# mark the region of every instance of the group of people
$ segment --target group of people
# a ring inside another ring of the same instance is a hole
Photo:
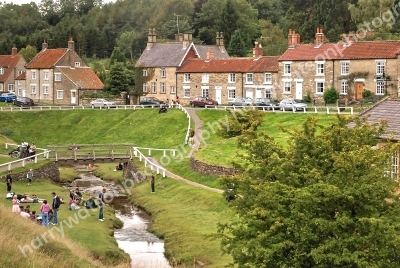
[[[30,143],[26,142],[23,140],[21,143],[20,150],[21,156],[19,157],[24,158],[31,156],[32,157],[27,160],[29,161],[33,161],[32,155],[33,157],[36,153],[36,147],[35,143],[28,144]]]

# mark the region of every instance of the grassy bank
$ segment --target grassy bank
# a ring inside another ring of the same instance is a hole
[[[73,241],[78,244],[77,249],[84,248],[82,256],[91,256],[91,259],[96,260],[98,265],[112,266],[121,264],[125,267],[129,267],[129,256],[119,249],[116,241],[113,236],[113,228],[121,225],[120,221],[115,218],[112,208],[106,206],[105,211],[105,222],[98,221],[98,211],[82,209],[77,211],[70,211],[67,204],[62,204],[59,213],[59,220],[60,224],[56,227],[62,228],[65,238],[49,239],[50,243],[44,243],[44,246],[38,250],[28,254],[27,260],[32,258],[36,259],[38,252],[45,254],[49,254],[48,259],[55,254],[60,257],[54,258],[59,261],[65,258],[71,266],[61,266],[54,264],[57,267],[91,267],[85,264],[89,261],[82,260],[82,266],[79,266],[81,255],[74,256],[67,251],[75,246],[71,244],[68,249],[63,243],[67,240],[67,245]],[[13,224],[7,227],[1,224],[3,230],[7,230],[12,234],[20,232],[24,239],[18,239],[19,234],[11,240],[15,243],[28,243],[39,234],[44,233],[47,229],[31,221],[25,221],[20,215],[12,215],[11,209],[12,205],[11,201],[4,198],[0,199],[0,211],[2,218],[0,221],[12,220]],[[25,181],[20,181],[13,183],[12,191],[19,194],[37,194],[39,198],[47,199],[51,205],[52,199],[51,192],[55,191],[67,201],[69,196],[67,190],[47,180],[40,179],[35,181],[30,187]],[[21,205],[31,205],[31,211],[36,211],[40,213],[40,203],[33,203],[27,204],[21,203]],[[5,183],[0,190],[0,195],[5,196],[6,194]],[[49,267],[52,265],[38,265],[29,267]],[[14,247],[13,254],[17,254],[18,250]],[[4,252],[3,250],[0,258],[4,258]],[[74,253],[80,253],[79,249]],[[26,228],[26,233],[22,230]],[[60,233],[55,230],[54,233]],[[0,259],[0,263],[4,263]]]
[[[156,181],[156,194],[150,193],[150,184],[146,182],[134,187],[131,199],[134,203],[142,207],[147,211],[152,214],[152,223],[148,228],[160,237],[164,239],[166,251],[165,253],[168,259],[173,261],[177,261],[189,267],[193,267],[193,263],[199,261],[207,265],[204,267],[223,267],[228,264],[231,260],[230,256],[225,255],[221,255],[219,240],[212,240],[207,236],[216,233],[217,223],[227,221],[232,218],[231,212],[226,202],[221,194],[203,190],[169,178],[161,178],[161,176],[157,176]]]
[[[237,138],[221,139],[216,133],[218,126],[225,127],[223,123],[218,124],[218,122],[226,122],[226,117],[230,111],[220,111],[204,109],[196,112],[197,114],[203,122],[203,131],[210,134],[205,134],[206,139],[203,139],[200,150],[194,154],[196,158],[207,163],[229,167],[232,167],[232,161],[236,154],[237,150]],[[300,127],[306,118],[310,116],[315,116],[321,125],[327,125],[331,123],[335,120],[335,116],[331,115],[317,114],[313,115],[297,113],[265,113],[264,120],[262,124],[259,128],[260,131],[265,131],[275,138],[277,142],[285,143],[289,137],[287,133],[282,132],[281,127],[287,128]]]

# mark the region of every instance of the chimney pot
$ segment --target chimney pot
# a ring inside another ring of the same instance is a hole
[[[15,44],[12,49],[12,56],[18,55],[17,54],[18,50],[15,46]]]
[[[45,39],[42,44],[42,50],[49,48],[48,47],[48,45]]]

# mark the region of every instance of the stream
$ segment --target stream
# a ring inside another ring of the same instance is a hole
[[[120,195],[114,185],[108,183],[89,173],[80,175],[81,179],[77,179],[67,188],[74,189],[77,187],[84,193],[97,197],[104,186],[107,190],[107,192],[111,192],[114,196],[113,200],[110,204],[116,211],[116,217],[120,219],[124,224],[122,229],[115,229],[114,235],[119,247],[130,255],[132,267],[139,268],[170,268],[169,262],[164,256],[164,242],[153,234],[147,231],[147,225],[151,222],[151,218],[148,214],[129,203],[126,196]]]

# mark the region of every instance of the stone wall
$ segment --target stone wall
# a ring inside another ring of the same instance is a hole
[[[55,163],[51,163],[34,170],[33,171],[34,175],[33,177],[33,181],[36,179],[47,179],[51,180],[55,182],[59,182],[60,180],[60,175],[58,167],[59,166]],[[13,181],[27,180],[26,176],[29,169],[30,168],[26,167],[26,171],[17,173],[14,173],[13,171],[12,175]],[[3,181],[5,181],[5,177],[4,175]]]
[[[239,172],[233,168],[229,168],[215,165],[207,164],[198,160],[197,161],[194,157],[190,157],[190,166],[192,170],[205,175],[212,175],[217,176],[230,175],[235,173]]]

